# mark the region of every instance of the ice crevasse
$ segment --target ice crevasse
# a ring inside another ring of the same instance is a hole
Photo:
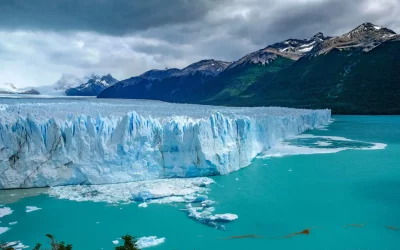
[[[332,116],[330,110],[312,110],[281,108],[235,108],[174,104],[166,104],[159,102],[140,105],[91,102],[65,105],[48,101],[42,105],[33,103],[17,103],[4,104],[0,112],[0,189],[37,187],[80,184],[96,184],[115,183],[165,178],[208,176],[226,174],[249,165],[254,157],[270,148],[277,142],[285,138],[296,135],[312,128],[327,124]],[[85,105],[80,111],[75,108]]]

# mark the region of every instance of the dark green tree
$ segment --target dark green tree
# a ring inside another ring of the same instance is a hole
[[[127,234],[128,235],[122,236],[122,240],[124,241],[124,245],[122,246],[118,246],[114,249],[117,250],[141,250],[137,247],[136,242],[137,242],[136,237],[133,237]]]

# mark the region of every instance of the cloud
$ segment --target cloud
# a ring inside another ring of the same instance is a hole
[[[111,73],[120,80],[139,74],[152,68],[182,67],[202,59],[213,58],[228,61],[236,60],[248,53],[288,38],[307,38],[320,31],[327,35],[340,35],[367,21],[400,31],[400,2],[396,0],[284,0],[148,0],[144,1],[120,0],[61,0],[57,1],[49,0],[31,1],[25,0],[0,1],[0,82],[12,82],[21,86],[51,84],[63,73],[72,73],[80,76],[92,73]]]
[[[132,33],[137,31],[179,23],[186,23],[201,19],[209,10],[218,6],[223,1],[213,0],[147,0],[143,1],[139,0],[43,0],[36,1],[24,0],[7,0],[5,1],[0,1],[0,28],[5,29],[18,29],[60,31],[94,31],[100,33],[116,35],[122,35]]]

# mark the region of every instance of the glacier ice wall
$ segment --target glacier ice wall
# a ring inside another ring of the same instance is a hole
[[[0,112],[0,189],[38,187],[77,184],[104,184],[164,178],[206,176],[226,174],[249,165],[252,159],[262,152],[267,150],[280,140],[328,123],[331,115],[330,110],[306,110],[282,108],[233,108],[175,104],[167,104],[160,102],[122,103],[101,103],[94,101],[74,103],[68,100],[58,101],[17,101],[13,100],[2,105]]]

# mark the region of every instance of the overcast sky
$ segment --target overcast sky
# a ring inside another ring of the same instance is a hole
[[[0,83],[13,83],[19,87],[51,84],[60,78],[62,72],[83,76],[92,73],[103,74],[110,73],[120,80],[137,75],[154,68],[176,67],[181,68],[199,60],[211,58],[228,61],[236,60],[248,53],[288,38],[307,38],[320,31],[327,35],[340,35],[367,21],[390,28],[396,32],[400,32],[400,0],[395,0],[0,0]]]

